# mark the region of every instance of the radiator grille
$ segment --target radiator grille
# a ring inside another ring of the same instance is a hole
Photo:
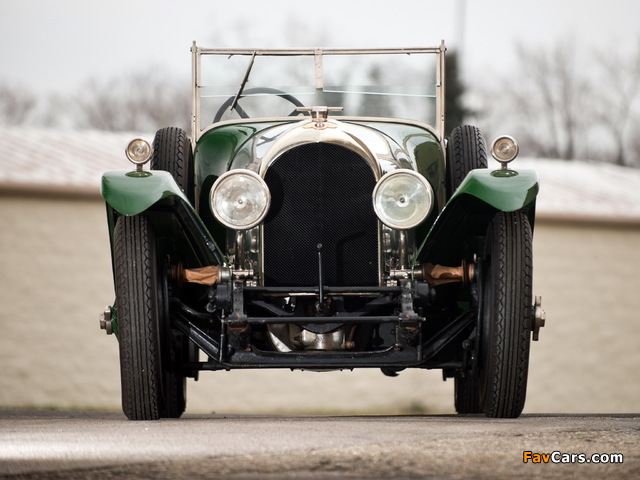
[[[371,195],[375,184],[375,176],[367,162],[355,152],[338,145],[323,143],[313,143],[293,148],[282,155],[268,168],[265,179],[272,196],[272,204],[264,225],[264,262],[265,286],[312,286],[318,284],[318,263],[317,244],[323,244],[323,278],[326,286],[378,285],[378,235],[377,218],[373,210]]]

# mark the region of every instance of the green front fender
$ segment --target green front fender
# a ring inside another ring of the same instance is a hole
[[[530,170],[515,171],[511,170],[499,170],[477,169],[470,172],[460,185],[448,203],[455,202],[457,197],[461,195],[470,195],[498,210],[507,212],[519,210],[531,204],[535,201],[539,189],[537,172]]]
[[[171,174],[165,171],[134,171],[130,172],[114,171],[104,173],[102,178],[101,193],[108,205],[122,215],[136,215],[142,213],[158,202],[172,196],[178,197],[188,204],[189,202]]]
[[[119,171],[103,173],[101,192],[107,204],[107,218],[110,238],[113,250],[113,233],[118,216],[123,215],[131,216],[144,213],[149,215],[157,234],[162,237],[171,238],[182,250],[182,254],[189,258],[193,266],[219,265],[226,261],[224,254],[219,248],[205,225],[171,174],[165,171],[155,171],[127,172]]]
[[[500,211],[507,212],[522,211],[527,214],[532,227],[534,223],[535,205],[539,189],[538,176],[535,171],[527,170],[523,171],[478,169],[470,172],[440,213],[424,239],[414,259],[416,263],[423,262],[438,263],[446,265],[458,265],[462,259],[468,259],[473,253],[477,253],[488,226],[495,214]]]

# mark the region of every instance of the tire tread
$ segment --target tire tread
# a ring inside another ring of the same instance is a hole
[[[492,262],[497,262],[493,272],[504,272],[504,277],[494,281],[495,299],[495,348],[490,364],[493,368],[489,375],[489,384],[485,401],[485,412],[489,417],[514,418],[521,414],[525,401],[529,358],[531,325],[532,259],[531,230],[527,217],[519,212],[497,214],[493,222],[494,232],[494,241],[498,242],[494,249],[496,258],[492,258]]]
[[[190,140],[185,131],[178,127],[166,127],[157,131],[153,142],[153,154],[150,166],[151,170],[165,170],[172,174],[177,183],[184,192],[189,200],[193,202],[193,193],[194,189],[193,180],[193,158]]]
[[[118,316],[119,320],[122,403],[124,414],[131,420],[151,420],[161,418],[160,366],[157,324],[154,317],[155,310],[152,280],[154,275],[152,251],[144,246],[155,242],[148,220],[142,216],[120,217],[114,230],[115,272],[116,295],[118,300]]]
[[[487,159],[487,146],[483,135],[479,128],[471,125],[462,125],[453,129],[448,145],[449,158],[448,160],[450,196],[457,189],[470,171],[479,168],[487,168],[488,164]]]

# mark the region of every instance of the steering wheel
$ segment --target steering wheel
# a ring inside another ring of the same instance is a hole
[[[288,101],[298,107],[304,107],[304,105],[296,98],[290,94],[278,89],[265,87],[257,87],[244,90],[238,100],[239,101],[244,94],[250,95],[253,94],[274,94]],[[225,112],[233,103],[235,96],[231,96],[221,105],[214,118],[213,123],[219,122]],[[241,118],[249,118],[249,115],[240,106],[237,102],[234,108],[237,111]],[[295,110],[288,115],[291,116],[295,116],[302,113]]]

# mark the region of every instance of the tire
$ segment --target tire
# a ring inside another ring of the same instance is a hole
[[[447,147],[447,192],[449,197],[455,192],[470,171],[479,168],[487,168],[488,164],[487,159],[487,149],[484,137],[480,130],[474,126],[465,125],[455,127],[451,133]]]
[[[193,205],[194,197],[194,175],[193,154],[191,146],[191,142],[185,131],[176,127],[167,127],[157,131],[153,143],[153,155],[150,166],[151,170],[165,170],[172,174],[177,183],[183,191],[188,199]]]
[[[162,327],[161,340],[162,344],[163,376],[164,412],[163,417],[170,418],[178,418],[184,413],[186,406],[186,377],[183,367],[183,362],[187,360],[188,348],[188,339],[170,328],[169,291],[169,267],[170,263],[167,257],[167,262],[163,264],[160,277],[159,290],[162,295],[160,303],[163,309],[163,313],[159,323]]]
[[[182,337],[173,337],[174,343],[171,352],[171,365],[164,373],[165,385],[164,391],[165,397],[165,408],[163,417],[168,418],[179,418],[184,412],[186,408],[186,378],[179,367],[180,363],[178,356],[184,354],[183,345],[184,341]],[[179,345],[174,342],[180,342]]]
[[[114,231],[114,256],[115,284],[118,318],[122,400],[123,411],[130,420],[154,420],[164,417],[178,417],[185,411],[185,382],[175,358],[177,352],[172,346],[167,304],[166,285],[159,270],[155,233],[146,216],[123,217],[118,218]]]
[[[474,374],[469,373],[464,377],[457,375],[454,377],[454,395],[456,412],[460,414],[475,414],[482,413],[482,406],[480,401],[478,376]]]
[[[488,228],[485,246],[484,267],[481,282],[482,307],[479,313],[481,333],[480,340],[479,395],[483,411],[488,417],[501,418],[517,418],[524,408],[527,386],[532,314],[532,233],[527,216],[520,212],[499,212],[494,217]]]

